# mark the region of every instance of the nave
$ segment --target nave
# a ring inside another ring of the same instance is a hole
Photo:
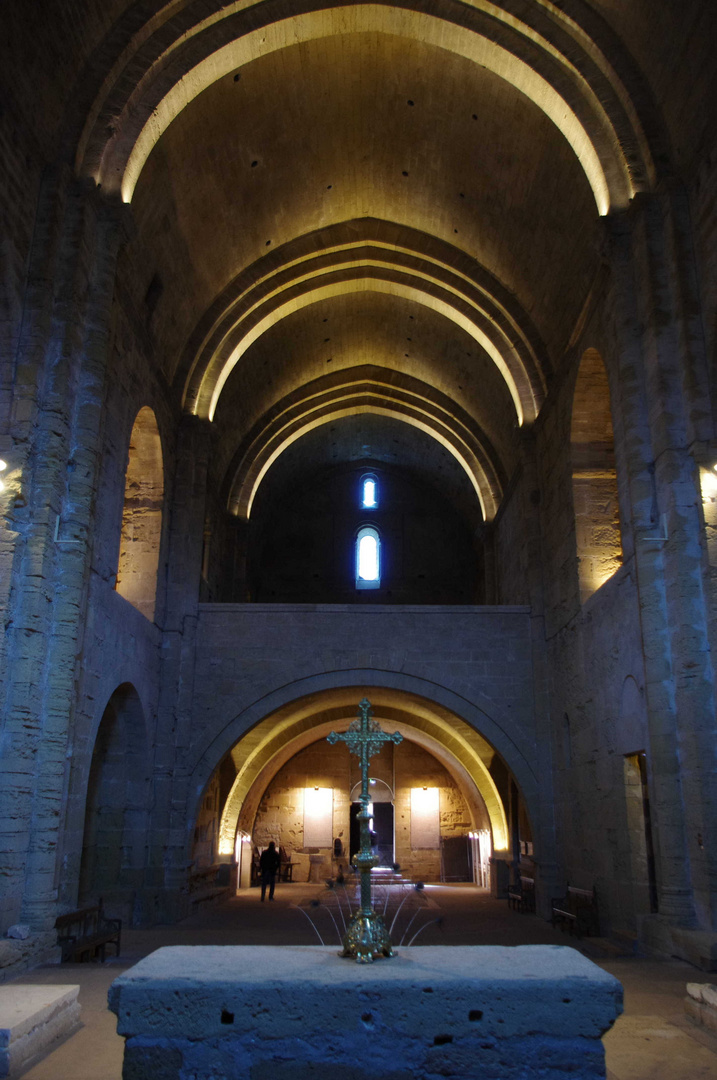
[[[426,897],[442,922],[428,926],[420,939],[424,945],[554,945],[578,948],[621,981],[625,992],[625,1012],[605,1038],[607,1080],[713,1080],[717,1072],[717,1038],[692,1024],[685,1015],[683,1002],[686,982],[706,982],[710,978],[681,960],[648,959],[619,954],[604,940],[570,938],[536,916],[511,912],[506,901],[492,898],[487,890],[461,885],[426,885]],[[221,906],[208,908],[178,924],[123,932],[123,952],[117,960],[109,957],[105,963],[67,964],[35,970],[18,979],[18,983],[79,983],[83,1028],[23,1075],[23,1080],[121,1080],[123,1041],[115,1032],[116,1018],[107,1008],[107,988],[118,975],[157,948],[172,945],[317,945],[312,925],[296,908],[325,900],[325,885],[278,884],[274,904],[260,904],[258,888],[240,890],[237,896]]]

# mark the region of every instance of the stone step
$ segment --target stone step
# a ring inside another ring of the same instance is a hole
[[[61,1039],[73,1033],[79,1027],[80,1015],[80,1006],[77,1000],[79,985],[20,985],[8,984],[0,987],[0,1077],[13,1077],[46,1054]]]

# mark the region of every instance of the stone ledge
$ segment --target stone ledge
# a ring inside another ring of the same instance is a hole
[[[79,1025],[80,1007],[77,1000],[79,985],[13,985],[0,987],[0,1077],[15,1075],[46,1054],[55,1042],[74,1032]]]
[[[44,964],[60,964],[61,950],[57,942],[57,933],[55,930],[31,934],[27,939],[0,938],[0,984],[31,968]]]
[[[396,958],[364,966],[339,958],[333,947],[178,947],[160,949],[118,978],[110,989],[110,1008],[118,1015],[118,1032],[126,1037],[125,1075],[136,1079],[156,1077],[155,1059],[164,1061],[162,1080],[203,1070],[228,1078],[276,1074],[277,1062],[291,1062],[292,1080],[339,1070],[357,1080],[405,1080],[431,1074],[473,1076],[478,1065],[484,1077],[570,1076],[572,1080],[604,1077],[604,1055],[600,1038],[621,1011],[622,992],[619,982],[574,950],[564,946],[401,948]]]
[[[647,953],[661,957],[672,956],[682,959],[705,972],[717,971],[717,932],[695,930],[673,926],[665,916],[653,914],[639,919],[641,944]]]
[[[278,602],[274,603],[241,602],[213,603],[204,602],[197,605],[198,611],[204,615],[214,615],[275,613],[282,614],[289,612],[312,614],[349,614],[353,617],[360,615],[407,614],[490,616],[503,614],[514,615],[530,614],[533,610],[527,605],[462,605],[374,604],[357,606],[356,604],[323,604]]]
[[[684,1004],[686,1014],[693,1020],[717,1035],[717,986],[710,984],[687,983],[687,994]]]

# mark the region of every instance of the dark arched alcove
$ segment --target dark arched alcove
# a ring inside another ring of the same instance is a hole
[[[432,604],[469,604],[482,602],[482,548],[473,541],[471,528],[438,486],[404,467],[373,461],[305,469],[267,478],[257,496],[249,525],[248,568],[248,593],[251,600],[259,602]],[[356,544],[368,527],[376,531],[380,541],[380,578],[369,587],[358,580]],[[369,469],[377,482],[379,496],[375,508],[362,506],[362,479]]]

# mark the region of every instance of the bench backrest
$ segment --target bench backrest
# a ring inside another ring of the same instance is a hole
[[[595,889],[589,890],[580,889],[569,885],[566,893],[573,896],[578,900],[582,899],[592,903],[595,899]]]
[[[58,916],[55,923],[56,930],[80,926],[86,931],[88,927],[97,927],[102,917],[102,909],[98,906],[94,906],[63,914]]]

